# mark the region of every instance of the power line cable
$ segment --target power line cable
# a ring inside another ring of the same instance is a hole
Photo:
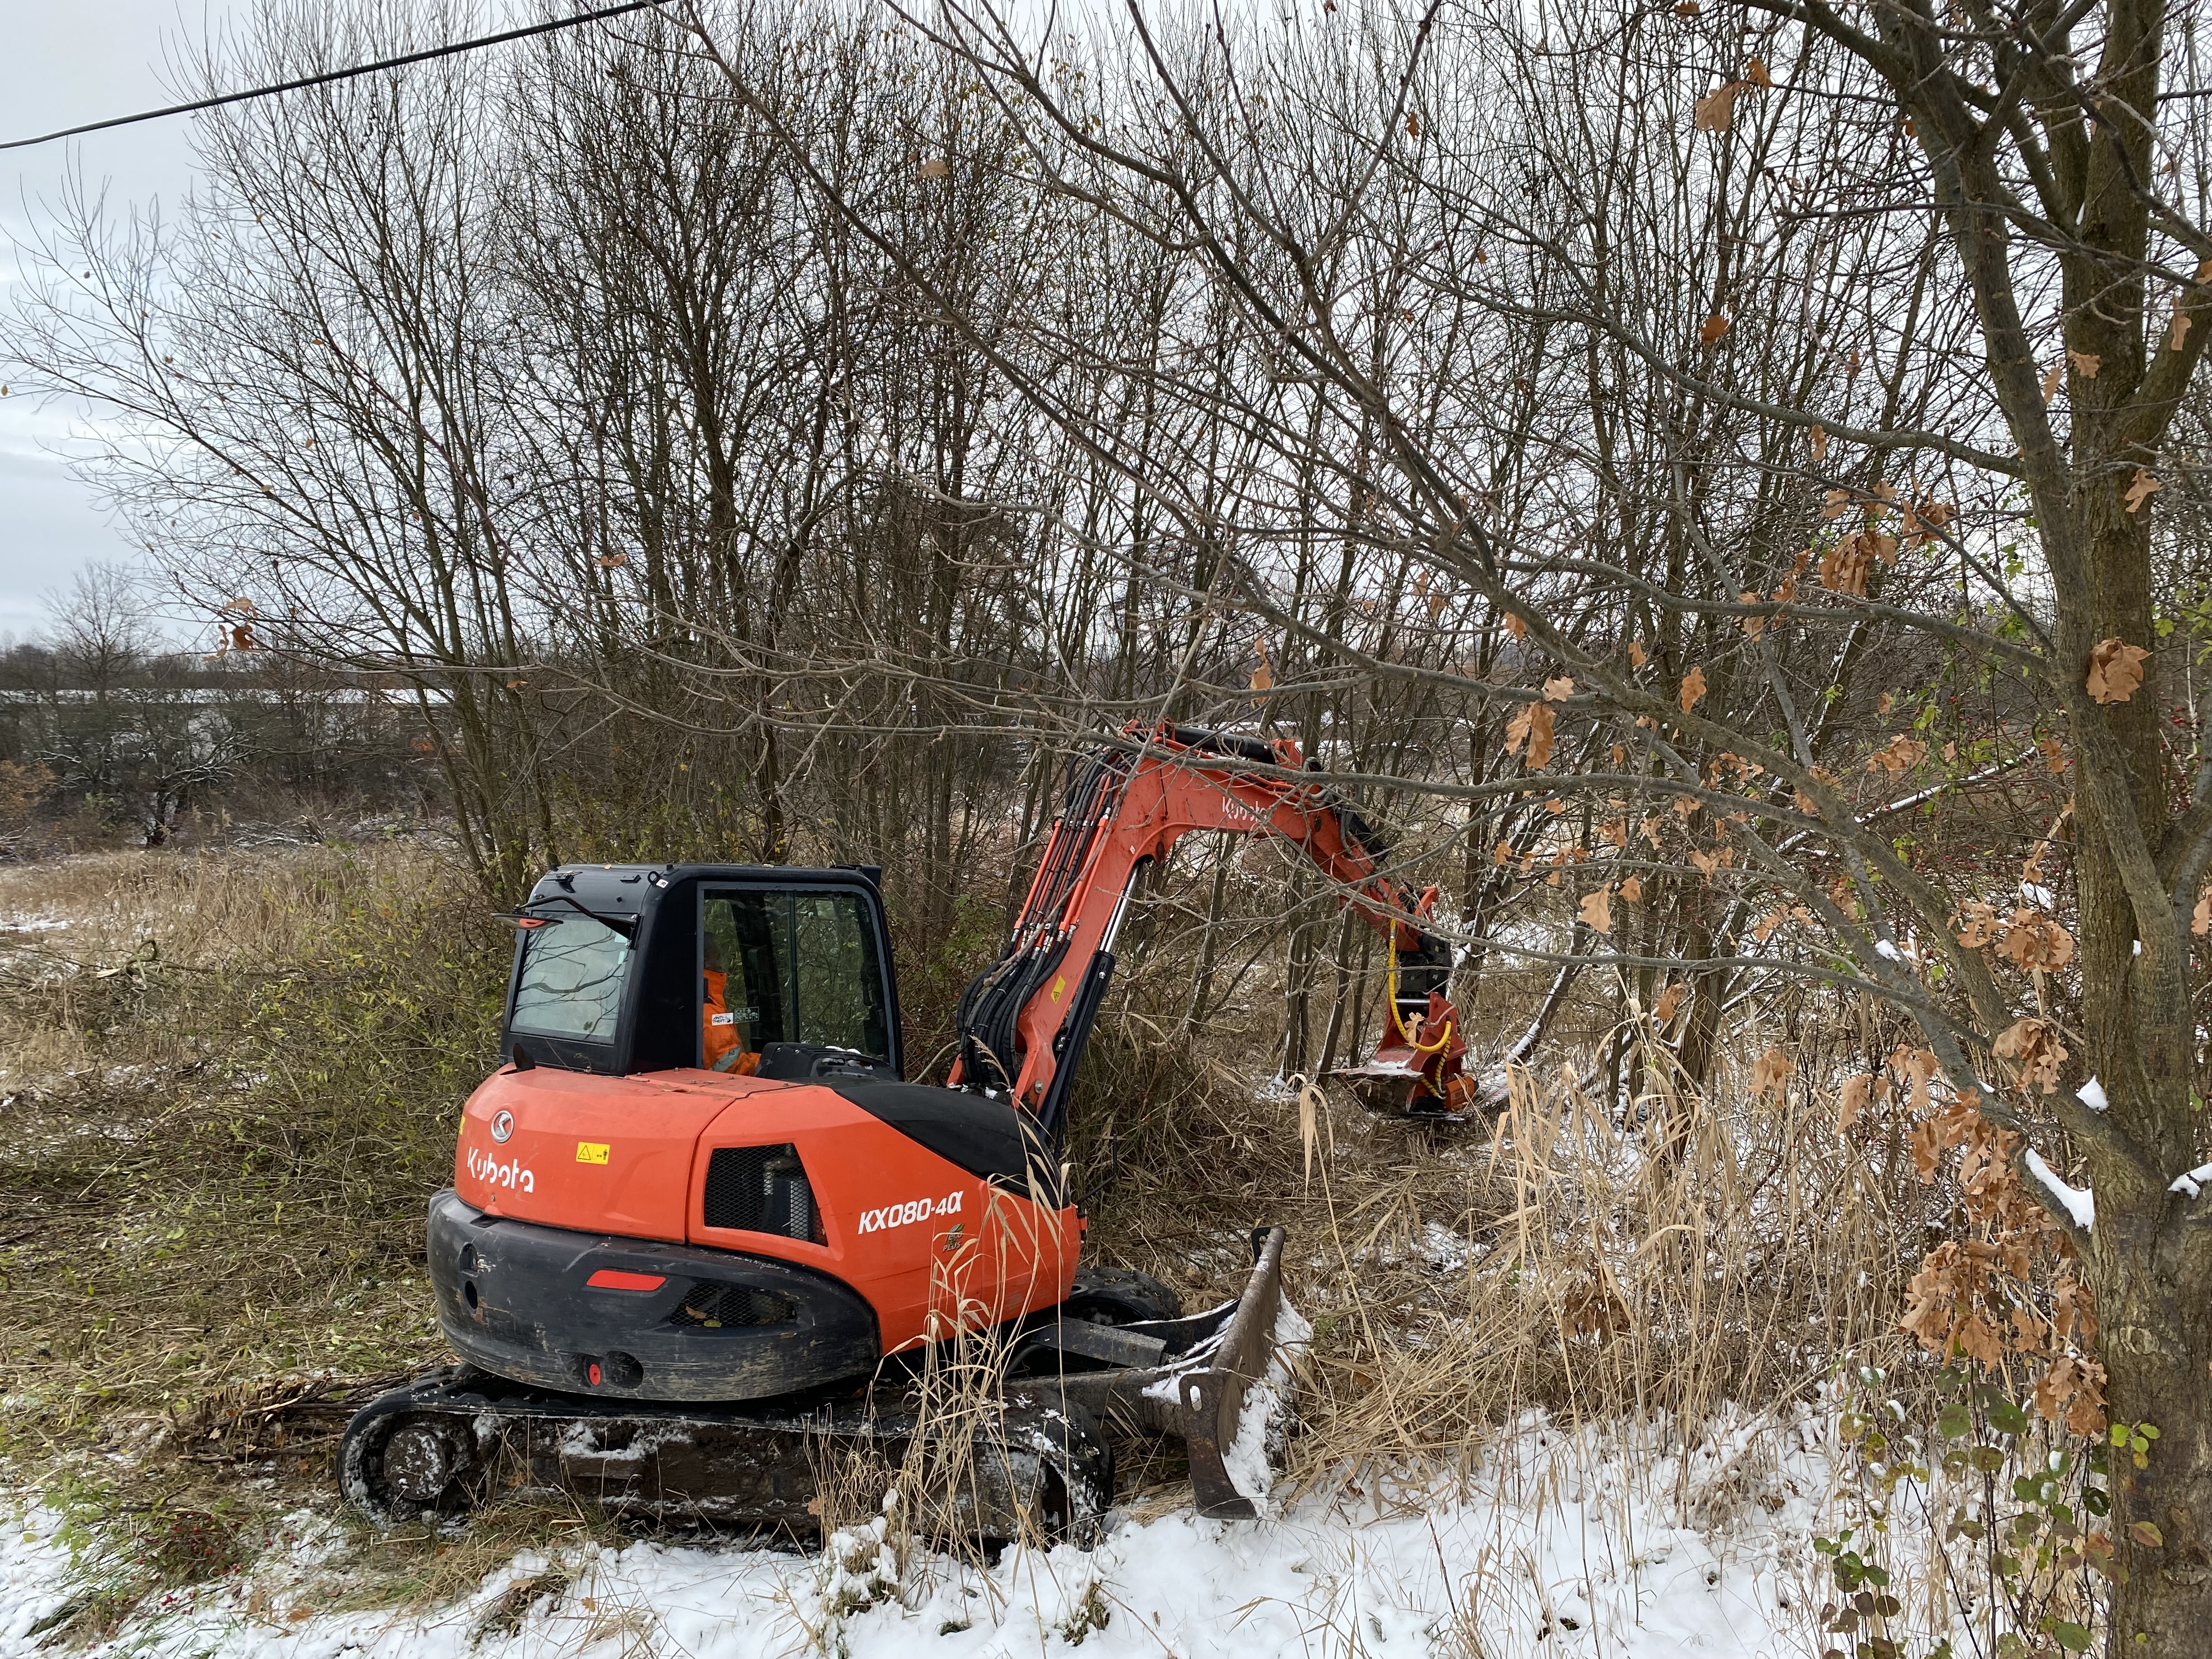
[[[0,143],[0,151],[27,147],[82,135],[307,88],[606,20],[665,5],[670,0],[629,0],[621,3],[570,16],[455,42],[396,57],[283,82],[71,127],[37,137]]]

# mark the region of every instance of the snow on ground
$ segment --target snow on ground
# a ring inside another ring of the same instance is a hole
[[[429,1609],[331,1614],[307,1603],[343,1566],[341,1534],[325,1520],[301,1513],[245,1579],[172,1595],[90,1651],[240,1659],[777,1659],[816,1653],[867,1659],[1010,1659],[1083,1647],[1085,1659],[1274,1659],[1338,1655],[1632,1659],[1682,1654],[1775,1657],[1820,1652],[1812,1616],[1825,1588],[1811,1542],[1830,1492],[1825,1437],[1810,1413],[1783,1420],[1729,1418],[1686,1452],[1656,1426],[1569,1434],[1531,1419],[1491,1451],[1459,1485],[1418,1490],[1362,1478],[1255,1523],[1117,1514],[1097,1550],[1010,1551],[987,1571],[919,1553],[901,1569],[877,1524],[840,1534],[836,1550],[818,1554],[652,1542],[517,1557],[460,1601]],[[0,1659],[41,1653],[31,1630],[77,1594],[68,1553],[53,1540],[54,1516],[35,1510],[0,1530]]]

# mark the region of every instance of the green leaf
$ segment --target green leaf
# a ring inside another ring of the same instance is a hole
[[[1947,1439],[1960,1439],[1971,1434],[1974,1427],[1972,1413],[1964,1403],[1954,1401],[1945,1406],[1939,1414],[1936,1424],[1937,1431]]]
[[[2148,1521],[2136,1521],[2128,1525],[2128,1534],[2136,1543],[2146,1548],[2158,1548],[2163,1546],[2162,1532],[2155,1524]]]
[[[2081,1625],[2061,1620],[2053,1619],[2046,1621],[2045,1629],[2060,1647],[2069,1652],[2087,1652],[2091,1645],[2092,1638],[2089,1632]]]

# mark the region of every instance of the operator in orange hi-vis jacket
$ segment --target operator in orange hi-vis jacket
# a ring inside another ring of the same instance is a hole
[[[705,963],[702,1006],[703,1063],[710,1069],[749,1076],[756,1073],[760,1055],[744,1049],[743,1032],[726,1001],[726,978],[719,939],[710,929],[704,939]]]

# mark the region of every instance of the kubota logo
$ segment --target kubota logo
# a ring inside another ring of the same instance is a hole
[[[502,1109],[496,1113],[491,1120],[489,1127],[491,1135],[495,1142],[503,1145],[509,1140],[514,1132],[514,1121],[511,1112]]]
[[[864,1212],[859,1220],[858,1231],[864,1234],[907,1225],[924,1219],[960,1213],[963,1193],[956,1190],[939,1201],[921,1199]]]
[[[518,1188],[525,1193],[534,1193],[534,1174],[514,1160],[503,1161],[472,1148],[466,1154],[465,1164],[471,1176],[495,1188]]]

